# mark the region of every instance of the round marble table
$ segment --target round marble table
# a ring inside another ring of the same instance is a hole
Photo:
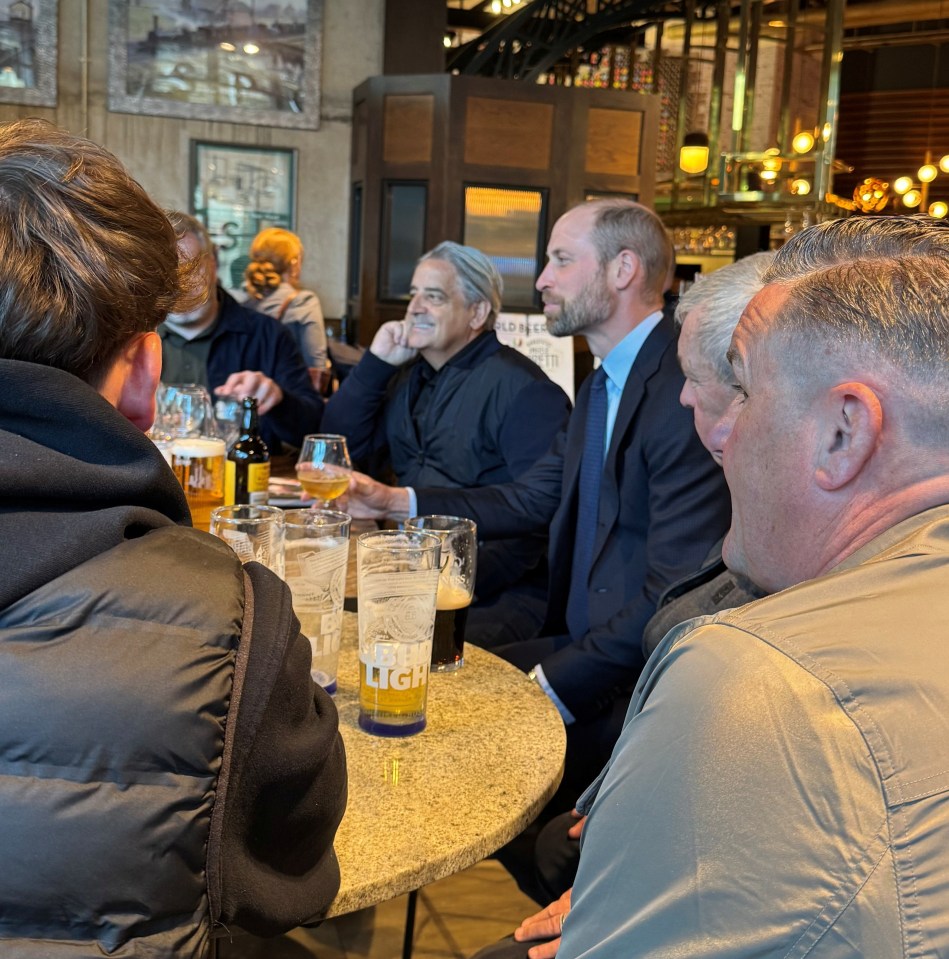
[[[530,823],[554,792],[562,776],[565,747],[565,726],[548,697],[524,673],[490,653],[468,645],[463,668],[450,673],[432,673],[429,686],[426,730],[405,739],[376,738],[358,728],[357,615],[345,613],[338,690],[335,696],[346,750],[349,779],[349,801],[335,844],[341,871],[341,888],[326,916],[348,913],[404,894],[470,866],[495,851]]]

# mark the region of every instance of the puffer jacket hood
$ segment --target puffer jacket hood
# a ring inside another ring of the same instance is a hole
[[[184,494],[162,456],[148,439],[90,387],[64,371],[21,361],[0,360],[0,422],[0,542],[22,544],[22,549],[0,551],[0,610],[75,566],[125,541],[166,525],[192,525]],[[83,439],[83,459],[73,454],[77,436]]]

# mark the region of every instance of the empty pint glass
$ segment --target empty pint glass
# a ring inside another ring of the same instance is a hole
[[[387,530],[365,533],[357,538],[357,558],[360,694],[359,726],[366,731],[385,736],[407,736],[424,730],[427,692],[439,565],[440,542],[437,536],[422,532]]]
[[[264,505],[233,505],[219,507],[211,512],[210,532],[228,543],[242,562],[256,561],[266,566],[283,579],[284,573],[284,521],[283,512],[280,508]]]
[[[302,632],[309,640],[312,652],[311,675],[315,682],[332,694],[336,689],[351,517],[347,514],[329,510],[298,509],[285,511],[285,578],[291,590],[294,610],[300,622]]]
[[[404,523],[405,529],[430,532],[439,536],[441,543],[440,573],[437,593],[431,664],[435,671],[451,671],[463,665],[465,629],[468,609],[473,597],[476,570],[477,548],[477,529],[474,521],[454,516],[431,515],[411,518]]]

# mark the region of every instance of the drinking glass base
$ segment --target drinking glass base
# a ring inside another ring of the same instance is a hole
[[[369,716],[360,714],[358,718],[358,724],[360,728],[369,733],[377,736],[398,738],[410,736],[422,731],[426,725],[426,718],[422,718],[410,723],[395,725],[378,721]]]
[[[454,671],[460,668],[464,665],[464,657],[452,662],[440,664],[434,664],[430,667],[432,671],[441,673]]]

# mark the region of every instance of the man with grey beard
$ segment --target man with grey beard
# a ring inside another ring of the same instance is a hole
[[[164,383],[198,383],[217,396],[255,397],[258,402],[261,433],[272,455],[281,452],[283,445],[298,449],[306,434],[319,430],[324,402],[312,387],[308,370],[288,329],[277,320],[254,312],[240,304],[218,284],[214,244],[204,224],[191,215],[172,210],[168,215],[177,235],[180,260],[194,264],[193,285],[199,305],[189,312],[169,312],[160,328]]]
[[[475,489],[416,489],[419,513],[471,516],[485,538],[516,535],[550,527],[550,584],[547,620],[536,638],[492,650],[527,671],[554,701],[569,730],[564,784],[547,813],[566,811],[608,758],[635,681],[643,665],[642,631],[665,587],[698,567],[728,526],[728,498],[721,473],[694,433],[691,414],[678,401],[684,380],[676,359],[676,332],[662,313],[663,289],[674,254],[661,220],[644,206],[626,201],[606,200],[578,205],[556,221],[548,247],[548,264],[536,282],[544,300],[548,327],[556,336],[583,335],[602,365],[580,388],[574,413],[545,456],[514,482]],[[347,509],[356,516],[406,518],[409,494],[357,475],[349,493]]]

